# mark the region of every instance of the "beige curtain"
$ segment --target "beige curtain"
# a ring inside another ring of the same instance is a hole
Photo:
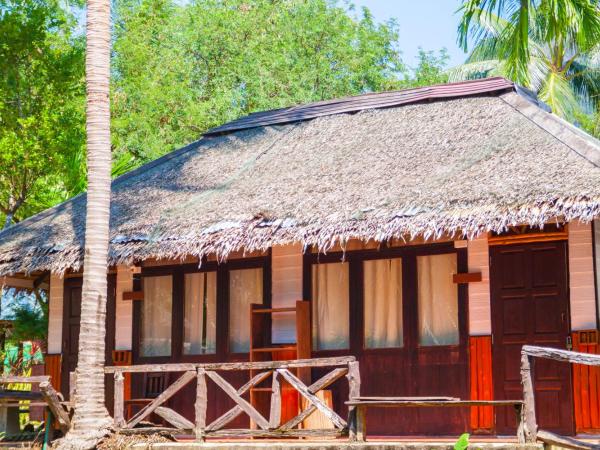
[[[403,343],[402,308],[402,261],[399,257],[392,259],[383,259],[364,261],[363,265],[364,277],[364,324],[365,344],[366,348],[379,348],[402,347]]]
[[[458,287],[453,281],[453,274],[457,274],[457,262],[455,253],[423,256],[417,257],[418,282],[418,305],[420,340],[420,345],[447,345],[458,344],[459,340],[458,315]]]
[[[206,272],[202,273],[185,274],[184,338],[183,345],[183,353],[194,355],[215,353],[216,347],[216,272]]]
[[[312,320],[313,348],[317,350],[345,349],[349,348],[349,268],[347,263],[327,263],[312,265]]]
[[[172,276],[158,276],[156,277],[143,277],[143,285],[144,299],[142,302],[142,318],[141,337],[140,356],[169,356],[171,352],[172,303]]]
[[[229,291],[230,302],[229,307],[230,311],[229,316],[229,351],[235,353],[249,352],[250,320],[250,304],[254,303],[263,304],[263,272],[261,268],[250,269],[234,270],[229,272]]]

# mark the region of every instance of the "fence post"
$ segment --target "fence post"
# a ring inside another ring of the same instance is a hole
[[[279,378],[279,373],[275,371],[272,376],[272,388],[271,401],[270,408],[269,425],[271,429],[276,429],[280,425],[281,417],[281,386]]]
[[[206,418],[207,410],[207,394],[206,373],[204,368],[198,366],[197,373],[197,387],[195,407],[195,435],[197,441],[203,441],[205,438]]]
[[[535,402],[532,371],[533,357],[523,351],[521,355],[521,368],[520,370],[523,389],[524,409],[523,413],[524,423],[524,429],[525,441],[528,443],[535,443],[537,439],[537,427],[535,411]]]
[[[125,424],[124,415],[124,377],[122,371],[116,371],[114,374],[114,425],[116,429],[120,428]]]
[[[349,399],[352,400],[360,396],[360,387],[361,381],[360,377],[359,364],[356,360],[348,363],[348,372],[346,376],[349,384]],[[356,441],[363,438],[361,430],[358,430],[360,424],[358,423],[361,418],[357,417],[358,409],[354,406],[350,406],[348,413],[348,419],[349,437],[350,441]]]

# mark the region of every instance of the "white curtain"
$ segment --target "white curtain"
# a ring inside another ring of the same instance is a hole
[[[403,347],[402,304],[402,261],[399,257],[393,259],[381,259],[364,261],[363,265],[364,275],[364,320],[365,348],[374,348]]]
[[[453,274],[457,274],[457,262],[455,253],[423,256],[417,257],[418,282],[418,307],[420,338],[420,345],[447,345],[458,344],[459,340],[458,313],[458,287],[453,281]]]
[[[215,353],[216,347],[216,272],[206,272],[202,273],[185,274],[185,287],[184,330],[183,353],[194,355]]]
[[[263,304],[263,272],[261,268],[250,269],[235,270],[229,271],[229,295],[230,299],[229,308],[229,351],[235,353],[249,352],[250,320],[250,304],[254,303]]]
[[[140,356],[169,356],[171,352],[172,303],[172,276],[158,276],[156,277],[143,277],[143,286],[144,298],[142,302],[142,316],[141,339]]]
[[[347,263],[327,263],[312,265],[312,320],[313,348],[317,350],[345,349],[349,348],[349,268]]]

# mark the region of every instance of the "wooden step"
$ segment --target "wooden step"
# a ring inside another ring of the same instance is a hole
[[[267,308],[253,309],[251,313],[260,314],[283,313],[286,312],[296,312],[296,307],[282,307],[280,308]]]
[[[276,346],[270,347],[252,348],[250,352],[257,353],[280,352],[283,351],[293,351],[297,350],[297,346],[295,345],[289,345],[287,346]]]

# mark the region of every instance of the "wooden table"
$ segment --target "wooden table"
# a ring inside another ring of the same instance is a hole
[[[388,408],[411,407],[461,407],[484,406],[514,406],[516,413],[518,422],[517,437],[519,443],[525,443],[523,408],[524,401],[520,400],[462,400],[458,398],[450,397],[355,397],[345,403],[349,407],[350,413],[348,424],[349,426],[349,436],[351,441],[356,441],[365,442],[367,433],[366,428],[366,410],[369,408]]]

